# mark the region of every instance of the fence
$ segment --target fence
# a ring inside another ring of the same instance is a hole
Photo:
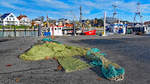
[[[0,37],[22,37],[29,36],[33,36],[37,37],[41,35],[41,29],[39,26],[38,28],[30,29],[14,29],[16,28],[10,29],[5,29],[7,28],[0,29]]]

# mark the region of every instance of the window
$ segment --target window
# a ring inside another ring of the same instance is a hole
[[[12,14],[10,17],[14,17]]]

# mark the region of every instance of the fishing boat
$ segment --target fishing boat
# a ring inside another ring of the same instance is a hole
[[[127,26],[126,24],[118,23],[113,23],[115,24],[111,24],[106,27],[106,33],[108,34],[112,33],[110,34],[126,34],[126,30]]]
[[[96,30],[90,30],[92,31],[87,31],[83,33],[86,35],[96,35]]]

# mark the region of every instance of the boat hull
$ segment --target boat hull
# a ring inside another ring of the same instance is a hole
[[[85,35],[96,35],[96,30],[92,30],[90,31],[84,32]]]

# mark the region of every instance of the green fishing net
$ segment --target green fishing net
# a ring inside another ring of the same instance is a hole
[[[45,43],[41,45],[37,45],[33,46],[30,50],[21,55],[20,54],[20,58],[24,60],[28,60],[33,61],[46,59],[44,58],[47,56],[51,58],[55,57],[56,58],[61,57],[65,57],[78,56],[82,56],[86,55],[86,53],[87,49],[85,48],[78,47],[74,46],[70,46],[56,43],[52,42],[53,43]]]
[[[68,72],[73,72],[74,71],[81,70],[91,67],[90,65],[83,61],[82,61],[79,59],[71,57],[65,57],[63,58],[58,58],[59,63],[60,63],[67,73]]]
[[[101,50],[97,49],[99,48],[95,48],[89,49],[91,48],[85,48],[74,46],[69,46],[56,41],[52,41],[51,39],[43,39],[43,41],[51,41],[51,43],[45,43],[40,45],[36,45],[34,46],[28,51],[23,54],[22,54],[18,57],[24,60],[33,61],[42,60],[46,58],[44,57],[48,57],[47,56],[51,58],[55,57],[65,70],[66,72],[70,72],[78,70],[80,70],[91,67],[91,65],[94,66],[100,66],[101,68],[102,74],[103,74],[105,78],[112,80],[122,80],[124,77],[125,72],[124,68],[121,67],[117,64],[112,62],[105,58],[106,54],[105,53],[101,53]],[[91,60],[90,65],[85,62],[80,60],[80,59],[75,58],[72,56],[84,56],[88,59]]]
[[[46,42],[46,41],[50,42],[53,41],[51,38],[43,38],[42,41]]]
[[[105,78],[112,80],[117,80],[115,81],[123,80],[125,72],[124,68],[120,67],[119,65],[108,60],[101,54],[100,55],[100,50],[96,48],[92,48],[91,50],[87,51],[87,53],[86,58],[87,58],[91,60],[90,64],[93,66],[100,66],[101,68],[102,74],[103,74]]]

